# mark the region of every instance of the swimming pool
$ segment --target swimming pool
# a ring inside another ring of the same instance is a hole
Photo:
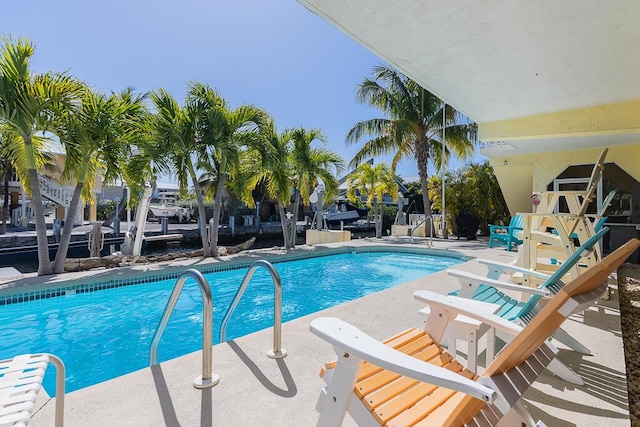
[[[71,391],[104,381],[148,366],[149,345],[176,279],[174,274],[171,278],[132,285],[121,283],[109,289],[101,289],[100,285],[92,285],[90,292],[77,287],[52,290],[54,296],[26,302],[14,298],[0,307],[0,360],[22,353],[50,352],[59,356],[65,363],[67,370],[67,390]],[[284,262],[271,260],[282,277],[283,295],[283,322],[379,291],[449,267],[463,261],[462,256],[433,256],[417,251],[407,252],[358,249],[326,256],[318,256]],[[159,361],[164,361],[201,349],[202,297],[194,281],[189,278],[179,299],[159,346]],[[273,282],[265,269],[258,269],[228,324],[227,340],[273,326]],[[210,273],[203,271],[212,288],[214,311],[214,343],[218,342],[220,323],[246,271],[242,268]],[[45,376],[45,387],[51,395],[54,391],[54,369]],[[283,334],[283,345],[286,349],[287,336]]]

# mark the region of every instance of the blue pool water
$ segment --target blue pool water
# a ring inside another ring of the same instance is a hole
[[[65,363],[67,370],[67,390],[71,391],[104,381],[148,366],[149,348],[151,340],[176,279],[161,281],[0,306],[0,360],[22,353],[49,352],[58,355]],[[449,267],[461,261],[455,258],[387,252],[332,255],[273,264],[281,275],[283,288],[283,322],[373,293]],[[159,360],[164,361],[201,349],[202,299],[197,284],[190,278],[185,285],[159,346]],[[273,282],[265,269],[258,269],[228,324],[227,339],[231,339],[273,326]],[[214,344],[219,341],[218,333],[221,321],[246,271],[241,269],[205,274],[212,288],[214,309]],[[45,378],[45,387],[50,394],[54,393],[55,369],[49,369]],[[282,346],[286,348],[287,337],[284,333]]]

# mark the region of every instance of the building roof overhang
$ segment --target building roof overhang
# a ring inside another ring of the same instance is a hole
[[[454,107],[480,124],[480,139],[484,141],[514,141],[514,146],[523,146],[527,140],[545,140],[547,144],[586,142],[604,146],[613,134],[616,142],[640,139],[640,56],[634,52],[640,43],[640,3],[633,0],[606,2],[599,0],[570,0],[554,2],[536,2],[489,0],[477,2],[422,0],[400,0],[392,2],[385,0],[297,0],[309,9],[334,25]],[[593,114],[616,115],[621,111],[629,118],[625,123],[606,123],[600,128],[601,117]],[[574,121],[578,116],[580,125],[569,129],[558,124]],[[541,128],[534,126],[541,117],[546,119]],[[522,133],[522,125],[530,130]],[[621,134],[633,135],[625,139]]]

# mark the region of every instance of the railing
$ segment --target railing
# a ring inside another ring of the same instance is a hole
[[[222,321],[220,329],[220,342],[226,342],[226,330],[227,324],[241,297],[250,280],[258,267],[265,267],[272,277],[274,284],[274,326],[273,349],[267,352],[268,357],[274,359],[279,359],[287,356],[287,351],[281,348],[281,334],[282,312],[282,287],[280,275],[273,265],[265,260],[258,260],[251,265],[244,277],[242,282],[235,295],[233,300]]]
[[[19,227],[17,226],[22,226],[21,220],[22,216],[22,207],[17,207],[12,210],[11,217],[11,222],[14,226]],[[33,216],[33,211],[31,207],[27,206],[26,205],[25,212],[25,218],[27,218],[27,224]]]
[[[411,242],[415,244],[414,237],[414,231],[420,227],[422,225],[428,220],[430,220],[430,227],[429,225],[430,235],[429,239],[427,242],[427,246],[429,247],[433,247],[433,230],[434,226],[433,221],[433,215],[428,215],[423,219],[416,225],[411,229],[410,238],[411,236]]]
[[[69,186],[64,186],[56,181],[42,175],[40,175],[41,191],[42,196],[66,208],[68,207],[72,197],[74,188]]]
[[[203,297],[203,322],[202,375],[194,380],[194,387],[200,389],[212,387],[219,383],[220,378],[219,375],[212,373],[212,325],[212,296],[210,287],[207,281],[199,271],[192,269],[187,269],[177,280],[153,337],[150,348],[150,366],[157,365],[157,358],[158,346],[172,312],[180,295],[184,285],[188,277],[195,279],[199,286]]]

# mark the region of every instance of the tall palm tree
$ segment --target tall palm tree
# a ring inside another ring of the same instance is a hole
[[[348,190],[347,194],[349,199],[355,200],[359,194],[367,197],[367,205],[371,207],[374,212],[376,207],[378,208],[378,217],[376,223],[376,238],[382,238],[383,208],[383,197],[386,193],[391,196],[395,203],[398,191],[398,186],[390,167],[385,163],[379,163],[374,167],[368,162],[360,165],[352,174],[348,180]]]
[[[416,160],[423,196],[424,210],[427,215],[431,214],[431,205],[428,197],[427,170],[429,160],[433,161],[438,171],[442,170],[452,154],[461,159],[465,159],[473,152],[477,129],[476,124],[468,122],[464,117],[450,106],[445,106],[442,101],[412,80],[392,68],[385,66],[376,66],[373,72],[373,78],[364,80],[358,87],[357,98],[360,102],[377,108],[388,115],[387,117],[367,120],[357,123],[348,133],[346,137],[347,143],[355,143],[367,137],[371,137],[355,155],[351,161],[351,166],[356,166],[369,158],[384,154],[394,154],[391,169],[395,172],[398,163],[402,158],[412,157]],[[443,115],[445,124],[446,146],[444,159],[442,155],[442,137]]]
[[[86,88],[82,95],[81,106],[74,114],[68,116],[60,136],[65,146],[67,156],[64,170],[62,176],[63,180],[77,182],[66,214],[65,223],[61,236],[53,267],[53,273],[62,273],[72,232],[74,219],[78,211],[81,197],[86,200],[91,200],[96,176],[102,173],[105,182],[114,182],[121,174],[121,165],[126,161],[127,145],[139,135],[147,111],[143,103],[144,96],[134,95],[130,89],[122,93],[106,96]]]
[[[59,112],[72,108],[77,101],[82,85],[71,77],[64,74],[47,73],[41,74],[32,74],[30,70],[30,60],[34,52],[33,44],[25,39],[14,40],[3,38],[4,44],[0,49],[0,120],[9,132],[19,136],[17,143],[10,147],[16,167],[26,179],[24,182],[31,197],[35,218],[38,249],[38,275],[45,275],[53,272],[49,257],[43,201],[39,181],[37,157],[45,148],[46,137],[44,132],[54,130],[53,125]]]
[[[165,156],[173,171],[177,175],[179,186],[184,189],[188,188],[189,180],[194,188],[198,211],[199,225],[204,257],[210,256],[210,249],[208,244],[206,227],[207,225],[203,193],[198,179],[196,157],[201,148],[202,142],[196,131],[196,121],[201,112],[192,105],[181,107],[170,94],[161,88],[151,93],[150,97],[155,107],[156,111],[151,121],[153,139],[166,149]]]
[[[293,227],[291,227],[290,245],[295,248],[296,230],[296,224],[300,202],[309,203],[309,197],[319,179],[324,183],[326,196],[337,195],[338,183],[336,176],[344,171],[344,162],[341,156],[327,149],[311,147],[314,141],[325,143],[325,138],[319,129],[308,130],[303,128],[297,128],[287,133],[292,145],[290,159],[293,174],[291,177],[293,185]]]
[[[222,198],[227,178],[239,167],[240,152],[243,148],[260,142],[259,129],[265,123],[267,116],[261,109],[248,105],[241,106],[234,110],[229,107],[223,98],[207,85],[199,83],[191,83],[187,99],[187,103],[199,113],[195,116],[196,138],[199,143],[199,162],[209,165],[209,170],[214,172],[217,183],[215,193],[214,209],[210,237],[210,246],[209,251],[213,256],[217,256],[218,227],[222,208]]]

